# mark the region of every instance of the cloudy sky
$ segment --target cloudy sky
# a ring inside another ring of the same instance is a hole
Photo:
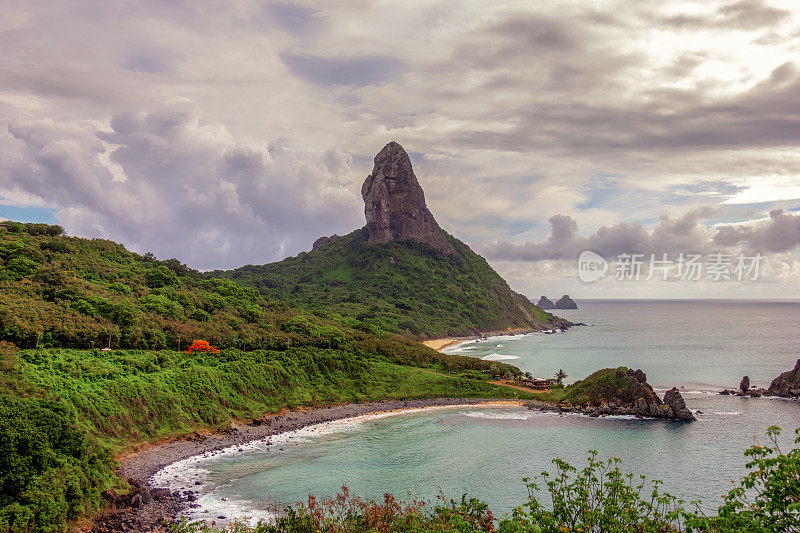
[[[59,222],[73,235],[115,239],[140,252],[150,251],[203,269],[269,262],[309,249],[317,236],[344,233],[364,224],[359,188],[379,148],[395,139],[410,152],[430,208],[443,227],[485,255],[513,287],[533,297],[569,293],[577,297],[800,297],[800,11],[795,0],[679,1],[598,0],[521,2],[441,1],[288,3],[250,0],[154,2],[0,0],[0,218]],[[624,252],[676,256],[680,253],[764,255],[758,281],[615,280],[615,257]],[[592,284],[578,280],[575,258],[585,248],[612,260],[607,277]]]

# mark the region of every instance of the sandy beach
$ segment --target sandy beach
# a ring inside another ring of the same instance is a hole
[[[461,342],[477,339],[479,337],[473,337],[451,338],[447,338],[433,339],[427,340],[422,342],[424,345],[441,352],[443,350],[448,347]]]
[[[515,329],[511,329],[488,332],[477,335],[461,337],[449,337],[425,340],[421,343],[428,347],[441,352],[448,347],[462,342],[478,340],[500,335],[521,335],[534,332],[539,330],[527,328],[519,328]]]

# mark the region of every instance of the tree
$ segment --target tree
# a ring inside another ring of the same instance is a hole
[[[208,341],[197,339],[195,339],[192,344],[186,351],[186,353],[191,353],[196,351],[215,354],[220,352],[220,350],[210,345]]]
[[[568,377],[568,374],[562,369],[560,369],[556,372],[555,377],[556,381],[559,385],[563,384],[563,380]]]
[[[159,288],[174,285],[178,282],[178,277],[174,272],[164,265],[160,265],[145,272],[145,277],[148,287],[153,288]]]

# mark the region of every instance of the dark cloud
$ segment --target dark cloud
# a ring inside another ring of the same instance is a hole
[[[172,74],[174,70],[174,61],[168,50],[148,47],[141,47],[140,49],[127,52],[120,62],[121,68],[131,71],[162,75]]]
[[[384,83],[394,79],[402,73],[405,69],[403,62],[393,57],[384,56],[330,57],[284,52],[281,56],[282,61],[293,73],[313,83],[324,86],[338,85],[360,87]]]
[[[612,258],[624,253],[662,254],[691,253],[711,253],[742,246],[750,252],[775,253],[789,251],[800,244],[800,215],[785,214],[781,209],[770,212],[771,221],[750,226],[733,225],[714,230],[703,223],[716,213],[715,209],[708,207],[699,207],[691,210],[677,219],[662,215],[657,225],[649,232],[641,223],[623,223],[599,228],[595,233],[587,237],[579,236],[577,223],[569,215],[556,215],[550,218],[551,233],[545,241],[516,244],[504,241],[486,245],[480,249],[490,259],[501,261],[523,261],[574,260],[583,250],[591,250],[606,258]]]
[[[770,76],[744,93],[709,103],[695,93],[682,90],[661,90],[653,93],[645,103],[635,104],[610,100],[591,104],[569,103],[555,103],[548,105],[534,105],[518,109],[513,127],[501,132],[467,131],[461,132],[455,142],[472,147],[503,149],[514,151],[553,150],[570,154],[615,151],[622,153],[629,151],[693,151],[724,148],[765,147],[788,147],[800,144],[800,73],[794,63],[784,63],[774,69]]]
[[[755,30],[766,27],[770,27],[791,15],[789,11],[771,7],[761,0],[742,0],[721,6],[714,15],[694,15],[682,14],[665,17],[660,22],[681,29],[704,29],[721,28],[747,30]]]
[[[714,237],[715,244],[728,247],[743,244],[749,249],[777,253],[793,249],[800,244],[800,215],[794,215],[786,213],[780,209],[770,211],[770,218],[769,222],[755,226],[748,226],[734,225],[721,227]]]
[[[311,8],[292,2],[267,2],[265,8],[270,15],[274,18],[282,28],[292,33],[305,34],[317,28],[323,20],[317,11]]]

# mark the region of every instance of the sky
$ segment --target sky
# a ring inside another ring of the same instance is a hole
[[[170,2],[0,0],[0,218],[61,223],[71,235],[113,239],[136,251],[177,258],[200,270],[271,262],[309,249],[318,236],[346,233],[365,224],[360,189],[378,150],[394,139],[408,150],[429,206],[442,227],[484,255],[513,288],[533,298],[568,293],[577,298],[800,298],[800,9],[795,0],[662,1],[610,0],[492,2],[483,0],[294,2],[177,0]],[[671,261],[669,276],[625,280],[622,254],[640,254],[646,268],[651,257]],[[580,279],[577,258],[586,249],[610,261],[606,276],[590,283]],[[699,254],[706,269],[699,279],[677,279],[679,254]],[[760,258],[757,279],[738,279],[733,270],[737,257]],[[706,277],[714,253],[730,257],[730,279]]]

